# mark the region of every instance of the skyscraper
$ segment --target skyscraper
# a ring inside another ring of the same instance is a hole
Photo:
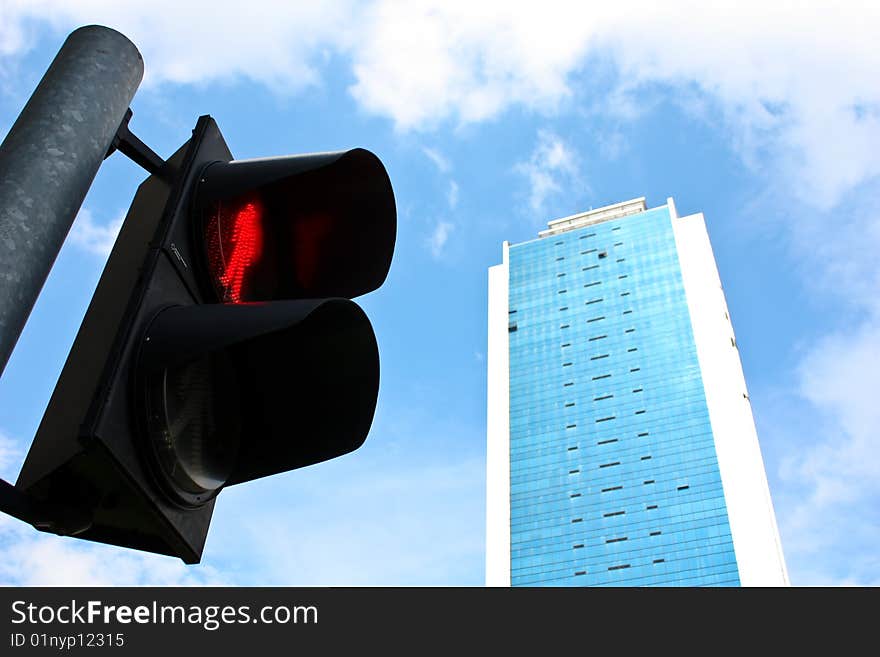
[[[679,218],[671,197],[666,205],[648,210],[642,198],[551,221],[535,240],[503,247],[503,263],[489,269],[487,512],[486,584],[493,586],[788,585],[788,579],[740,359],[702,213]]]

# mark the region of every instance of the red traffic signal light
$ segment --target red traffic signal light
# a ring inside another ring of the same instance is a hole
[[[212,163],[203,169],[195,203],[204,236],[205,258],[218,301],[237,303],[289,298],[355,297],[377,288],[384,281],[393,252],[395,223],[369,219],[395,215],[394,200],[378,182],[377,158],[366,150],[356,149],[349,152]]]
[[[139,188],[15,486],[43,509],[66,509],[35,526],[48,531],[178,556],[188,563],[199,562],[216,498],[223,487],[325,461],[356,449],[367,437],[376,405],[379,379],[378,347],[368,318],[350,298],[377,289],[387,276],[394,248],[397,216],[391,183],[379,158],[366,150],[234,161],[213,119],[201,116],[190,141]]]

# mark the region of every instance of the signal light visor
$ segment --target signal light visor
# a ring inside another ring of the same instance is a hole
[[[218,302],[241,303],[291,299],[336,297],[353,298],[379,287],[390,269],[396,234],[396,210],[390,182],[382,163],[369,151],[357,149],[339,153],[211,163],[203,172],[197,196],[197,238],[204,246],[202,255]]]

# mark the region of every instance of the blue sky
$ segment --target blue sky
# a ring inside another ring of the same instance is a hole
[[[5,135],[67,34],[81,24],[101,23],[126,33],[144,55],[146,76],[133,102],[132,130],[164,157],[186,140],[200,113],[215,116],[236,158],[366,147],[380,156],[390,173],[398,205],[398,242],[387,284],[361,300],[375,328],[381,351],[382,379],[376,420],[364,447],[335,461],[225,490],[220,496],[201,565],[37,533],[12,519],[0,518],[0,584],[40,584],[479,585],[483,582],[485,453],[486,269],[501,260],[501,242],[531,240],[549,219],[644,195],[650,208],[674,196],[680,214],[704,211],[737,336],[791,580],[796,585],[879,585],[880,407],[873,392],[880,387],[880,310],[876,251],[880,243],[880,49],[876,45],[880,14],[876,3],[747,3],[601,3],[330,2],[248,3],[247,12],[231,3],[0,0],[0,134]],[[145,173],[117,154],[102,166],[0,383],[0,476],[14,481],[101,271],[117,227]]]

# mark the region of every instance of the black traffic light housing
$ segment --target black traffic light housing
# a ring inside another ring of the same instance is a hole
[[[176,556],[191,564],[200,560],[217,495],[223,487],[317,463],[350,452],[363,444],[371,425],[379,386],[379,350],[368,318],[350,298],[380,287],[390,267],[396,232],[396,211],[391,183],[380,160],[366,150],[234,161],[213,118],[202,116],[188,142],[139,187],[15,486],[44,512],[37,529]]]

